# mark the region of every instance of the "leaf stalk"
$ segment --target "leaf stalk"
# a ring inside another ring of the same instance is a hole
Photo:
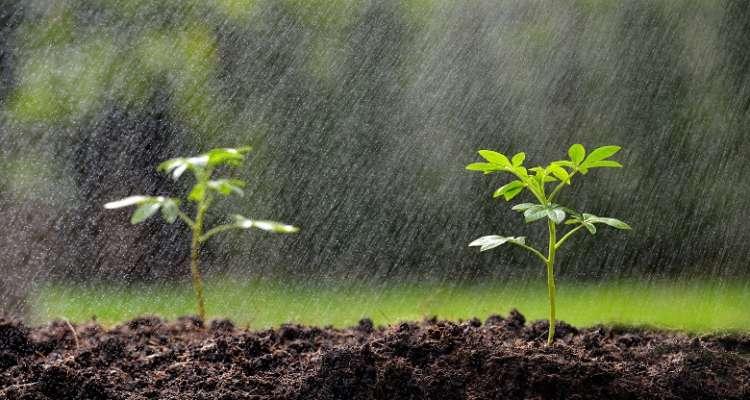
[[[534,248],[530,246],[520,243],[514,242],[510,242],[508,243],[514,244],[523,248],[527,250],[541,259],[543,263],[547,264],[548,263],[548,259],[540,252]]]
[[[228,230],[235,229],[243,229],[235,225],[229,224],[223,224],[225,225],[220,225],[213,228],[209,230],[204,234],[199,239],[201,243],[205,242],[211,237],[217,234]]]
[[[553,343],[555,331],[556,309],[556,303],[555,299],[556,295],[556,291],[554,271],[554,267],[556,252],[556,227],[554,222],[548,219],[549,239],[548,256],[546,265],[547,275],[547,280],[549,303],[549,325],[547,343],[548,346]]]
[[[196,301],[198,317],[204,322],[206,315],[205,308],[205,304],[202,275],[200,269],[200,261],[201,239],[204,220],[207,209],[206,205],[201,202],[198,207],[195,222],[192,227],[191,256],[191,271],[192,281],[196,297]]]
[[[581,224],[580,224],[566,233],[555,245],[555,249],[559,249],[566,240],[579,230],[585,226]]]

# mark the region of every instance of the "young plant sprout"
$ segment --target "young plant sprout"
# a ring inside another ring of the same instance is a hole
[[[199,258],[201,245],[218,233],[229,230],[254,228],[277,233],[297,233],[299,228],[289,225],[272,221],[249,219],[240,215],[232,215],[232,222],[205,229],[205,217],[210,207],[218,197],[233,195],[243,196],[244,181],[237,179],[214,179],[213,174],[219,166],[237,167],[244,161],[246,153],[250,151],[250,147],[218,148],[194,157],[169,159],[160,164],[156,169],[171,175],[174,180],[178,179],[187,171],[191,171],[196,182],[186,199],[194,204],[195,214],[193,219],[180,209],[180,200],[176,198],[157,196],[146,196],[140,195],[127,197],[104,205],[105,209],[116,209],[131,206],[137,206],[131,217],[131,223],[136,224],[148,219],[160,210],[163,218],[167,223],[173,224],[178,218],[190,227],[192,234],[190,265],[192,280],[197,302],[197,315],[205,321],[205,304]]]
[[[527,244],[525,237],[492,235],[480,237],[468,245],[480,247],[480,251],[489,250],[506,243],[512,244],[525,249],[540,259],[546,267],[549,302],[549,327],[547,345],[553,342],[555,327],[555,280],[554,271],[556,251],[574,234],[584,228],[593,236],[596,232],[596,224],[602,224],[625,230],[632,229],[629,225],[617,219],[600,217],[587,213],[582,213],[556,203],[557,197],[563,188],[571,184],[571,179],[578,173],[585,175],[592,168],[619,168],[623,166],[619,163],[608,159],[621,149],[617,146],[605,146],[597,148],[587,155],[584,146],[575,143],[568,150],[569,160],[554,161],[545,167],[538,166],[528,169],[524,167],[525,153],[521,152],[509,158],[502,154],[491,150],[480,150],[479,154],[487,161],[467,165],[465,169],[490,174],[498,172],[506,172],[517,178],[499,188],[493,194],[494,198],[502,197],[509,202],[527,188],[539,203],[524,203],[516,205],[511,209],[523,213],[526,224],[546,219],[549,235],[547,255]],[[557,225],[563,223],[573,226],[558,240]],[[548,195],[545,184],[556,183],[554,188]]]

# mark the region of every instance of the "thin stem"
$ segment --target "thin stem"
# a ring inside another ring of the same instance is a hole
[[[549,302],[550,306],[549,315],[549,324],[547,344],[548,346],[553,343],[555,331],[555,295],[556,293],[554,271],[554,266],[556,250],[556,227],[554,222],[548,219],[549,239],[549,247],[548,245],[549,253],[546,264],[547,270],[547,279]]]
[[[509,242],[525,249],[529,251],[541,259],[543,263],[547,264],[548,260],[539,251],[532,247],[527,245],[516,242]]]
[[[192,230],[191,255],[191,272],[193,285],[196,296],[197,308],[197,312],[200,319],[204,322],[206,317],[203,285],[203,281],[200,269],[200,259],[201,240],[205,216],[211,201],[211,196],[207,192],[204,198],[198,202],[196,215],[194,224],[191,226]],[[204,175],[199,178],[204,181],[211,175],[206,176]]]
[[[529,187],[529,191],[535,196],[540,203],[545,204],[546,204],[544,199],[543,192],[541,195],[537,193]],[[518,177],[520,181],[525,182],[527,178],[528,179],[534,179],[530,177],[524,177],[511,169],[506,169],[506,172],[507,171]],[[542,191],[543,189],[543,184],[542,186]],[[527,186],[529,186],[527,182]]]
[[[585,226],[582,224],[572,229],[563,236],[555,245],[555,249],[559,249],[566,240],[576,232]]]
[[[191,273],[193,285],[196,296],[197,309],[198,317],[205,322],[206,318],[205,304],[203,282],[200,266],[200,255],[203,233],[204,222],[206,213],[212,202],[212,198],[210,191],[206,190],[204,195],[197,205],[197,211],[195,219],[191,227],[192,231],[191,252]],[[210,178],[213,172],[213,168],[209,166],[205,171],[196,170],[196,178],[199,184],[205,185]]]
[[[550,202],[554,201],[554,200],[557,195],[566,184],[565,182],[560,182],[550,195],[549,200]],[[569,181],[577,172],[579,171],[575,170],[573,172],[569,174]]]
[[[529,189],[532,193],[537,199],[541,204],[547,204],[547,201],[544,196],[544,186],[543,184],[539,185],[541,186],[542,193],[536,193],[533,189],[532,191],[530,187]],[[533,180],[535,178],[529,178]]]
[[[198,210],[193,228],[193,232],[191,246],[191,271],[193,287],[196,295],[197,309],[198,317],[205,322],[205,305],[203,289],[203,283],[200,269],[199,260],[201,244],[200,237],[201,237],[203,221],[206,209],[200,204]]]
[[[188,225],[191,229],[194,227],[195,223],[190,217],[180,210],[178,208],[177,213],[178,217]]]
[[[220,225],[213,228],[209,230],[199,238],[201,243],[207,241],[211,237],[221,232],[233,229],[243,229],[237,225],[226,224]]]

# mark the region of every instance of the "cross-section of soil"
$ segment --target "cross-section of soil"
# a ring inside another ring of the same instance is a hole
[[[237,329],[228,321],[215,321],[205,328],[197,319],[185,318],[169,323],[152,317],[140,318],[109,330],[93,324],[75,326],[59,321],[44,327],[28,329],[20,323],[0,320],[0,399],[352,399],[750,399],[750,337],[739,335],[721,335],[694,337],[673,333],[605,327],[578,329],[562,323],[557,328],[557,341],[553,347],[545,347],[546,322],[526,323],[522,315],[514,311],[508,316],[459,323],[431,320],[375,329],[367,319],[351,329],[323,329],[289,325],[274,330],[250,331]]]

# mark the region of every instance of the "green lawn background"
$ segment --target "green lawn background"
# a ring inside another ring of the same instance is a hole
[[[355,325],[360,318],[369,317],[378,325],[394,324],[406,320],[419,320],[429,316],[455,320],[476,317],[483,319],[492,314],[506,315],[510,309],[517,308],[530,320],[545,318],[548,308],[546,289],[543,283],[507,283],[501,282],[453,285],[439,282],[386,284],[372,286],[337,283],[307,283],[260,280],[244,280],[223,277],[209,280],[206,285],[207,311],[211,318],[229,317],[239,326],[260,329],[291,322],[311,325],[344,327]],[[600,323],[650,326],[696,332],[725,331],[750,331],[750,281],[717,281],[682,280],[678,281],[623,281],[598,283],[558,282],[558,318],[578,326],[588,326]],[[153,314],[169,319],[194,313],[194,298],[189,284],[119,286],[109,285],[80,286],[58,284],[41,287],[33,297],[31,322],[38,325],[54,319],[64,318],[77,323],[95,319],[105,325],[113,325],[140,315]]]

